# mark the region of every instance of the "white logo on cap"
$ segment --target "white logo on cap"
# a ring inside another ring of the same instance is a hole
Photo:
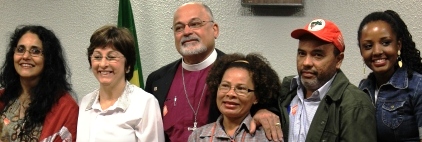
[[[312,21],[311,21],[308,26],[308,30],[311,31],[318,31],[324,28],[325,26],[325,21],[322,19],[316,19]]]

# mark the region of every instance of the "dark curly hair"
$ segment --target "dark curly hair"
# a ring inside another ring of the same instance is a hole
[[[410,78],[412,76],[412,72],[415,71],[422,74],[422,64],[420,55],[420,51],[416,48],[415,42],[412,40],[412,36],[408,30],[407,26],[404,22],[400,17],[399,14],[392,10],[387,10],[383,12],[375,12],[371,13],[364,18],[360,24],[358,31],[358,47],[360,47],[360,40],[362,32],[362,28],[367,24],[371,22],[378,21],[383,21],[389,24],[390,25],[392,30],[396,35],[398,41],[401,41],[402,47],[400,51],[401,53],[400,57],[401,57],[404,66],[408,67],[408,74]]]
[[[19,75],[15,69],[14,64],[14,50],[17,46],[18,42],[23,35],[27,33],[32,33],[37,35],[42,42],[42,55],[44,59],[44,67],[40,75],[40,80],[35,86],[31,88],[29,93],[31,102],[25,113],[24,119],[25,123],[19,135],[20,138],[25,138],[22,136],[28,136],[35,127],[43,125],[46,116],[51,110],[54,105],[56,105],[60,98],[66,94],[72,92],[70,81],[71,74],[66,62],[65,55],[63,48],[59,40],[51,30],[49,30],[42,26],[34,25],[26,25],[24,26],[18,26],[10,38],[10,42],[6,52],[6,57],[0,73],[0,86],[4,88],[4,92],[0,95],[0,100],[5,106],[4,110],[2,110],[2,113],[19,97],[23,90],[21,84]]]
[[[218,59],[214,64],[208,75],[206,82],[208,86],[208,92],[211,96],[211,109],[219,112],[217,107],[216,100],[217,92],[223,76],[226,70],[230,68],[242,68],[248,70],[252,74],[252,78],[255,88],[254,93],[258,101],[258,104],[252,106],[251,111],[252,114],[260,108],[276,107],[272,105],[277,103],[277,96],[279,96],[281,91],[281,83],[279,79],[278,75],[275,70],[272,69],[269,62],[261,55],[256,53],[252,53],[245,56],[245,55],[238,53],[233,54],[228,54]],[[244,60],[250,63],[247,63],[234,62],[239,60]],[[213,117],[218,117],[217,115]]]
[[[91,56],[96,48],[104,48],[109,45],[112,45],[114,48],[116,50],[123,54],[126,59],[125,68],[129,70],[130,71],[125,73],[125,79],[130,81],[133,76],[134,68],[136,62],[135,43],[134,39],[132,35],[128,29],[123,27],[122,28],[111,25],[106,25],[96,30],[92,35],[90,39],[90,44],[87,50],[88,61],[91,68]]]

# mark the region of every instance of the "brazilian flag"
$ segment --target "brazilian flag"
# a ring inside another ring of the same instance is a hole
[[[133,74],[133,78],[130,81],[131,83],[136,85],[141,88],[144,88],[143,77],[141,63],[140,57],[138,44],[136,32],[135,24],[132,11],[130,0],[120,0],[119,2],[118,21],[118,27],[124,27],[128,29],[132,34],[134,38],[135,42],[136,61]]]

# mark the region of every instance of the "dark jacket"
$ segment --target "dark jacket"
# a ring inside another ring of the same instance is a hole
[[[405,66],[401,68],[398,68],[388,82],[379,87],[379,93],[377,97],[377,101],[375,102],[376,79],[373,73],[370,74],[367,79],[363,79],[358,87],[369,95],[376,107],[376,113],[378,141],[383,142],[410,141],[418,141],[421,139],[422,115],[422,75],[414,71],[412,73],[410,78],[408,70]]]
[[[165,100],[166,99],[177,69],[179,65],[182,61],[182,59],[179,59],[175,61],[165,66],[164,66],[157,70],[153,72],[148,76],[145,88],[145,92],[146,91],[154,95],[157,99],[159,103],[161,111],[162,112]],[[208,119],[209,122],[213,122],[217,119],[220,114],[218,111],[210,111],[208,116],[216,116]],[[226,54],[216,48],[217,54],[217,59]],[[156,90],[153,89],[156,88]],[[214,120],[209,120],[212,119]]]
[[[306,138],[306,142],[317,142],[321,141],[328,142],[346,141],[351,142],[376,142],[376,132],[375,109],[371,102],[369,97],[365,93],[358,89],[355,85],[351,84],[347,78],[341,70],[339,70],[331,85],[330,89],[320,103],[311,124]],[[288,142],[289,128],[289,113],[288,111],[292,100],[297,94],[297,86],[296,82],[292,83],[294,76],[284,77],[282,84],[282,95],[279,99],[279,105],[281,113],[280,121],[281,120],[284,138],[284,141]]]

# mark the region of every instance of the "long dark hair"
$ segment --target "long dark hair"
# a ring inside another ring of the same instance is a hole
[[[4,88],[4,92],[0,97],[0,101],[5,104],[5,108],[3,109],[2,114],[16,100],[23,91],[20,81],[20,76],[16,71],[14,65],[14,50],[22,36],[29,32],[38,35],[38,37],[42,42],[42,46],[43,48],[42,53],[44,60],[44,67],[40,76],[39,83],[30,89],[30,98],[31,102],[25,113],[24,119],[25,124],[21,130],[19,136],[21,138],[30,134],[34,128],[43,124],[47,114],[51,111],[52,107],[57,104],[58,100],[67,93],[72,93],[71,84],[67,81],[70,80],[71,74],[67,65],[62,47],[59,40],[51,30],[49,30],[42,26],[32,25],[28,25],[26,26],[21,26],[17,27],[11,36],[9,45],[7,49],[6,57],[0,73],[0,86]]]
[[[420,55],[420,51],[416,48],[415,42],[412,40],[412,36],[408,30],[407,26],[404,22],[396,12],[392,10],[387,10],[383,12],[374,12],[366,16],[362,21],[359,27],[358,32],[358,47],[360,44],[360,40],[362,32],[362,28],[367,24],[374,21],[383,21],[387,23],[391,26],[391,28],[396,35],[398,41],[401,41],[402,47],[400,51],[402,55],[400,55],[404,65],[408,67],[408,74],[411,78],[413,71],[419,72],[418,73],[422,74],[422,64]]]

